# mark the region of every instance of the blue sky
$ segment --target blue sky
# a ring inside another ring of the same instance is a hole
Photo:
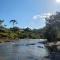
[[[4,19],[5,20],[5,24],[8,25],[8,28],[10,24],[10,26],[12,25],[8,22],[12,19],[16,19],[18,23],[18,25],[20,28],[24,28],[28,27],[33,28],[41,28],[45,26],[45,22],[44,18],[50,15],[55,12],[60,10],[59,7],[60,9],[60,4],[59,6],[60,3],[56,2],[58,0],[0,0],[0,19]]]

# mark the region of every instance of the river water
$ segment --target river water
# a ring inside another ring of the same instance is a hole
[[[46,59],[45,56],[48,56],[48,52],[49,54],[48,49],[43,45],[45,44],[39,43],[43,40],[39,39],[20,39],[20,40],[12,42],[2,43],[0,45],[0,60],[48,60],[50,59]]]

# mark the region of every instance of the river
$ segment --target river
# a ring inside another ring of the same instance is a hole
[[[48,49],[43,45],[45,44],[39,43],[43,40],[39,39],[22,39],[12,42],[1,43],[0,46],[0,60],[50,60],[46,58],[44,57],[49,55]]]

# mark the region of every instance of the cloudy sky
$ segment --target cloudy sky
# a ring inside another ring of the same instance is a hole
[[[48,17],[52,14],[58,11],[60,11],[60,0],[0,0],[0,19],[4,19],[5,21],[5,25],[6,23],[9,27],[9,21],[12,19],[16,19],[18,23],[18,26],[22,28],[30,27],[31,28],[41,28],[45,26],[45,22],[44,18],[47,17]]]

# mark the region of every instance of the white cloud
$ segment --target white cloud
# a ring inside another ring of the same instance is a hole
[[[45,13],[41,15],[36,15],[32,17],[34,21],[35,20],[39,19],[40,21],[40,19],[45,20],[46,16],[47,18],[52,15],[52,13]]]

